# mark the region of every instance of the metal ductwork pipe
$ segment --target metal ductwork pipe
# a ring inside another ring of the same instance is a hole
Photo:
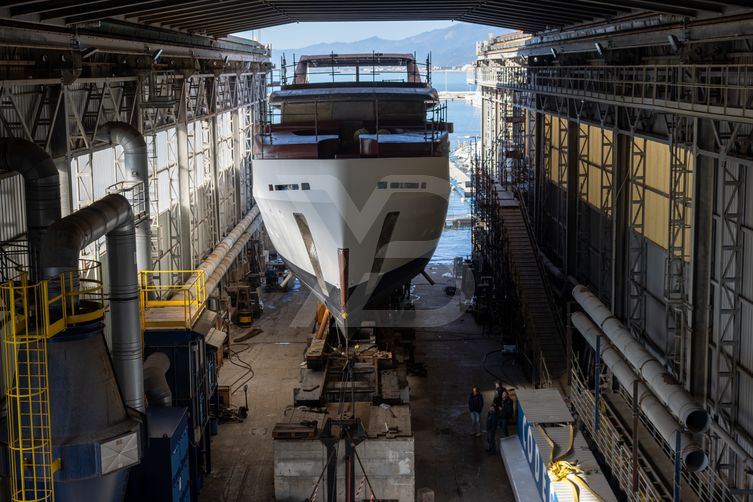
[[[241,236],[237,240],[233,246],[216,266],[210,276],[208,277],[206,285],[207,295],[211,295],[217,287],[233,263],[244,248],[250,239],[252,234],[261,226],[261,218],[258,218],[249,225]],[[254,208],[256,212],[258,215],[258,209]]]
[[[615,347],[642,378],[646,384],[662,403],[693,433],[705,432],[711,427],[711,420],[708,413],[667,371],[658,360],[651,355],[632,335],[619,320],[615,318],[608,308],[584,286],[580,285],[573,288],[573,296],[589,316],[606,335]]]
[[[58,170],[53,160],[44,150],[34,143],[23,139],[15,138],[0,138],[0,169],[18,172],[25,180],[25,194],[27,233],[29,245],[29,267],[32,283],[39,278],[39,254],[43,239],[49,225],[61,218],[60,184]]]
[[[638,384],[638,403],[647,418],[674,452],[677,431],[682,433],[682,448],[681,453],[684,464],[690,472],[702,471],[708,467],[708,458],[706,453],[689,432],[684,432],[678,422],[669,412],[663,404],[651,393],[642,382]],[[638,377],[609,341],[602,337],[600,344],[601,358],[630,396],[634,398],[633,391],[634,382]],[[601,331],[584,313],[576,312],[571,315],[573,324],[595,351],[597,337],[602,335]]]
[[[164,352],[154,352],[148,356],[144,362],[144,380],[145,392],[149,406],[172,407],[172,392],[167,381],[166,374],[171,365],[169,357]]]
[[[210,295],[237,256],[248,241],[251,234],[259,228],[261,220],[258,207],[254,206],[247,214],[219,244],[215,248],[207,258],[197,269],[204,271],[206,278],[206,286],[207,294]],[[189,285],[196,281],[198,275],[194,274],[189,277],[185,284]],[[222,265],[224,268],[218,278],[213,279],[217,270]],[[229,255],[233,255],[231,260],[226,264],[226,259]],[[210,289],[210,283],[213,284]]]
[[[139,270],[149,270],[153,268],[151,253],[151,235],[148,152],[144,136],[135,128],[128,123],[114,121],[105,124],[97,131],[97,139],[123,147],[126,179],[127,182],[143,182],[146,217],[135,226],[136,236],[137,265]]]
[[[217,245],[213,251],[202,263],[197,269],[202,270],[206,273],[207,278],[211,276],[217,267],[222,261],[227,254],[232,249],[236,242],[247,230],[251,224],[259,215],[259,209],[255,205],[246,215],[221,242]]]
[[[129,201],[119,194],[110,194],[88,206],[56,222],[48,228],[40,254],[40,266],[43,279],[53,279],[64,273],[78,271],[79,250],[105,235],[108,258],[109,293],[112,327],[112,358],[116,377],[127,406],[145,412],[139,298],[138,273],[136,262],[136,243],[133,213]],[[56,281],[50,281],[51,297],[56,295],[52,287]]]

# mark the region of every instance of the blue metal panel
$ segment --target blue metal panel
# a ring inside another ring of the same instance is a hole
[[[149,330],[145,332],[145,355],[155,352],[161,352],[167,355],[172,364],[165,377],[173,395],[173,407],[185,407],[188,411],[188,465],[191,488],[190,490],[191,500],[196,501],[203,482],[203,476],[211,470],[211,453],[208,435],[210,388],[209,382],[211,374],[216,386],[216,375],[209,363],[215,359],[208,357],[207,346],[203,335],[189,330]]]
[[[189,449],[188,413],[186,408],[168,408],[150,407],[147,411],[147,420],[149,428],[149,445],[144,463],[143,471],[145,490],[137,500],[148,502],[179,502],[190,499]]]

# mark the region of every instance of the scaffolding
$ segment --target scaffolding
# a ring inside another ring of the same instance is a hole
[[[686,382],[686,349],[688,333],[690,307],[687,292],[687,280],[686,271],[690,262],[691,252],[689,231],[692,208],[692,156],[693,126],[692,119],[682,116],[670,116],[667,121],[670,138],[669,222],[668,226],[667,255],[664,290],[665,307],[665,322],[669,346],[666,351],[670,369],[679,382]]]
[[[724,154],[719,158],[720,184],[719,192],[720,196],[719,204],[721,216],[719,232],[721,243],[719,259],[720,267],[719,296],[719,329],[714,346],[715,388],[716,392],[715,407],[720,417],[720,425],[734,437],[737,432],[739,415],[741,338],[742,332],[741,298],[742,292],[744,239],[741,230],[746,197],[745,188],[746,167],[726,155],[727,145],[733,141],[736,135],[737,128],[730,130],[717,130],[717,137],[723,138],[722,150]],[[716,467],[726,471],[729,482],[735,484],[739,475],[738,460],[736,453],[723,442],[714,461]]]
[[[601,215],[599,223],[599,272],[600,276],[598,288],[600,299],[605,300],[608,296],[611,300],[612,276],[612,263],[613,259],[612,250],[613,221],[614,215],[613,207],[614,193],[613,189],[615,152],[614,145],[614,132],[607,129],[607,124],[603,116],[600,130],[601,148],[600,193],[600,209]]]
[[[629,292],[628,305],[629,325],[631,330],[638,339],[642,338],[645,330],[646,312],[646,302],[645,291],[647,262],[645,234],[645,211],[646,155],[645,146],[634,134],[630,136],[631,150],[629,165],[629,206],[628,227],[629,253],[628,257],[629,267]],[[638,116],[635,121],[631,121],[631,130],[636,127]]]
[[[546,386],[564,373],[564,361],[562,357],[562,342],[564,331],[533,232],[528,213],[530,183],[533,178],[526,143],[533,138],[535,122],[527,120],[526,108],[531,105],[532,95],[502,90],[490,90],[483,94],[483,149],[473,163],[473,175],[475,198],[473,209],[473,238],[477,275],[476,302],[489,316],[488,322],[501,327],[503,334],[516,344],[526,362],[533,380],[537,385]]]

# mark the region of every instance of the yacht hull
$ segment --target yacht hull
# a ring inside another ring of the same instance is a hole
[[[448,161],[446,157],[410,157],[406,158],[383,158],[255,160],[253,164],[254,196],[272,244],[291,270],[323,302],[340,323],[352,313],[359,312],[410,280],[423,270],[433,254],[445,223],[449,192]]]

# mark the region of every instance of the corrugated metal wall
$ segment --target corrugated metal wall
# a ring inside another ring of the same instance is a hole
[[[14,240],[22,236],[26,230],[25,200],[24,193],[24,182],[23,177],[16,173],[12,173],[0,172],[0,243],[3,243]]]

